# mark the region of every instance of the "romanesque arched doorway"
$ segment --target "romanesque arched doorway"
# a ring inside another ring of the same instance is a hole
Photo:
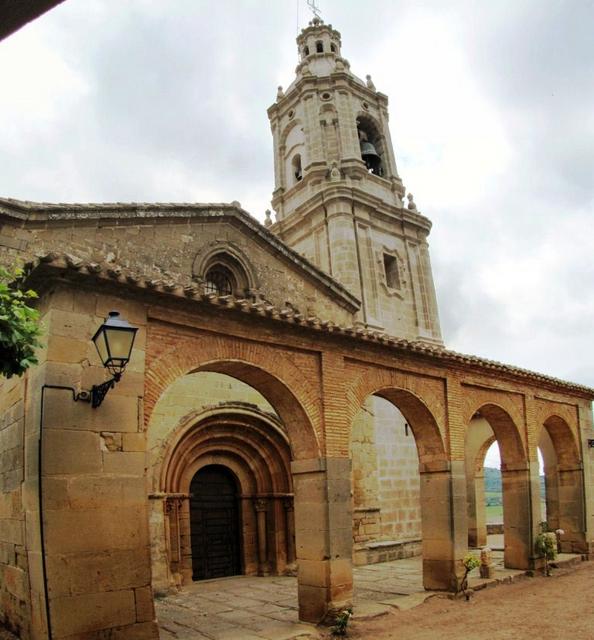
[[[293,480],[291,474],[292,454],[287,427],[270,402],[254,387],[226,374],[202,371],[181,376],[167,388],[153,412],[149,432],[150,459],[153,476],[150,523],[152,543],[153,585],[158,593],[189,584],[194,580],[229,575],[279,575],[296,571],[296,555]],[[235,507],[230,497],[224,513],[216,509],[216,502],[209,497],[217,483],[227,496],[235,495]],[[216,522],[225,518],[227,531],[236,530],[238,538],[233,534],[233,543],[226,537],[215,543],[220,528]],[[210,478],[210,483],[198,482]]]
[[[242,569],[240,558],[240,534],[241,524],[238,504],[239,494],[237,479],[229,469],[221,465],[209,465],[196,472],[190,484],[190,530],[192,566],[192,579],[197,580],[225,577],[240,574]]]

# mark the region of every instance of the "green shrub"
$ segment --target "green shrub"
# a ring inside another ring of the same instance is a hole
[[[351,617],[352,617],[352,609],[348,608],[339,612],[336,617],[335,624],[332,628],[332,634],[336,636],[346,636],[347,632],[347,627]]]
[[[550,576],[550,571],[549,562],[555,559],[557,555],[557,537],[555,533],[547,532],[542,532],[535,538],[535,551],[539,556],[544,557],[545,563],[545,575]]]
[[[22,285],[24,273],[22,269],[9,270],[0,266],[0,374],[9,378],[15,375],[20,376],[32,365],[36,364],[35,349],[40,346],[38,339],[41,333],[39,322],[39,312],[28,306],[27,302],[38,296],[33,290],[23,290]]]

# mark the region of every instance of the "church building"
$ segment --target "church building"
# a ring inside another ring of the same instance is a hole
[[[424,588],[454,592],[459,586],[468,549],[486,545],[483,466],[488,447],[497,441],[502,459],[504,565],[525,570],[541,566],[533,545],[542,519],[538,449],[545,460],[546,517],[549,527],[562,529],[561,549],[589,556],[594,548],[594,509],[592,389],[507,365],[453,352],[443,344],[429,253],[430,220],[420,212],[399,176],[389,127],[388,97],[351,72],[338,31],[315,17],[297,38],[298,60],[294,79],[268,110],[274,149],[273,213],[261,224],[237,203],[149,203],[51,204],[0,198],[0,265],[27,265],[27,286],[37,291],[44,334],[38,364],[20,378],[0,378],[0,621],[24,639],[77,640],[103,638],[144,640],[159,637],[153,597],[172,593],[196,581],[236,575],[297,575],[299,619],[318,624],[353,602],[353,566],[422,555]],[[118,359],[108,336],[134,341],[129,358]]]

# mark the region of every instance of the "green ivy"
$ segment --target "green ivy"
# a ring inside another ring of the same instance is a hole
[[[0,374],[9,378],[15,375],[20,376],[31,366],[38,363],[34,350],[40,346],[39,340],[41,329],[39,323],[39,312],[26,304],[32,299],[37,298],[37,294],[31,290],[24,290],[22,286],[24,275],[24,270],[17,268],[11,271],[0,266]]]

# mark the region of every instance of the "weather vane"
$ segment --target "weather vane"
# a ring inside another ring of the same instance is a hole
[[[308,6],[311,10],[315,17],[320,18],[320,14],[321,12],[319,8],[316,4],[316,0],[307,0],[307,4]]]

